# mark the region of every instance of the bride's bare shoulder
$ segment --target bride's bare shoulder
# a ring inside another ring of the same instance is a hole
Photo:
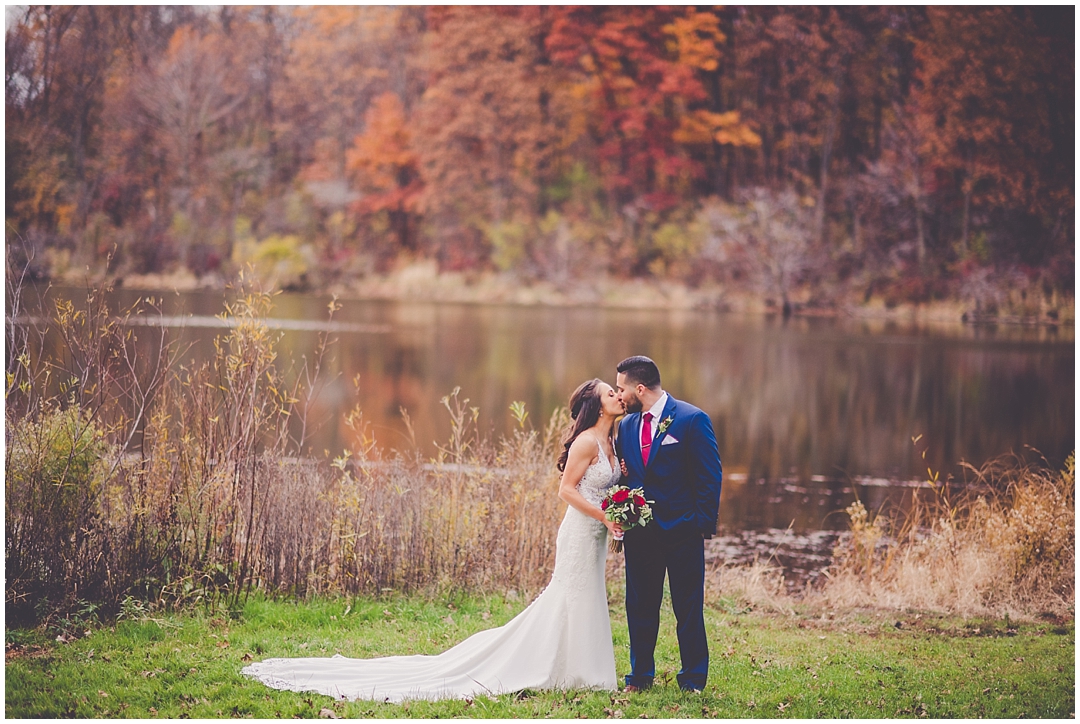
[[[598,458],[598,442],[594,436],[587,432],[582,432],[573,442],[568,453],[573,456],[594,461]]]

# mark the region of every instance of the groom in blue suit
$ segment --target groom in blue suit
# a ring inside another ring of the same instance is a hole
[[[643,527],[635,527],[625,533],[626,608],[629,633],[631,673],[625,677],[625,691],[637,691],[651,687],[655,673],[654,652],[658,632],[665,573],[668,577],[682,664],[677,680],[682,690],[701,691],[706,685],[709,657],[703,613],[704,597],[704,538],[711,538],[716,530],[722,473],[717,444],[710,417],[695,406],[675,399],[662,390],[658,366],[649,357],[635,356],[623,360],[617,367],[617,391],[627,413],[618,426],[617,451],[625,466],[625,486],[644,489],[646,499],[653,500],[654,521]]]

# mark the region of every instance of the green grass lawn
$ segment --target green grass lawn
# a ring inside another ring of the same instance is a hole
[[[705,610],[711,651],[710,678],[704,695],[683,694],[674,682],[679,663],[673,616],[666,605],[657,652],[658,678],[652,690],[631,696],[620,692],[526,692],[470,701],[414,702],[399,705],[336,701],[326,696],[271,690],[239,674],[245,662],[269,657],[342,655],[355,657],[440,652],[478,630],[506,623],[528,603],[496,596],[452,598],[334,599],[303,603],[251,600],[236,619],[197,611],[88,627],[83,636],[67,644],[55,641],[56,632],[7,630],[6,717],[310,717],[335,715],[345,717],[587,717],[591,718],[824,717],[1071,717],[1075,709],[1075,622],[1011,623],[1007,621],[963,620],[929,614],[803,611],[788,615],[741,611],[725,602]],[[611,613],[619,680],[628,670],[628,640],[621,603],[613,599]]]

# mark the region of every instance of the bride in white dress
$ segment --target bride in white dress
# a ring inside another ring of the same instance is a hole
[[[609,530],[615,535],[618,526],[606,520],[599,506],[607,488],[619,481],[620,473],[611,442],[614,421],[624,411],[612,387],[596,378],[581,384],[570,398],[572,422],[563,440],[564,448],[557,465],[563,471],[558,496],[569,505],[558,531],[554,572],[548,586],[524,611],[504,626],[479,632],[442,654],[359,659],[337,656],[318,658],[272,658],[245,667],[241,672],[275,689],[318,692],[339,698],[397,702],[410,699],[470,698],[481,694],[494,695],[528,689],[587,689],[616,690],[617,684],[605,581],[606,541]]]

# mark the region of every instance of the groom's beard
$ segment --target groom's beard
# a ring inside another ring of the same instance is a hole
[[[631,400],[624,401],[625,413],[634,413],[641,412],[643,408],[643,405],[640,399],[635,397]]]

